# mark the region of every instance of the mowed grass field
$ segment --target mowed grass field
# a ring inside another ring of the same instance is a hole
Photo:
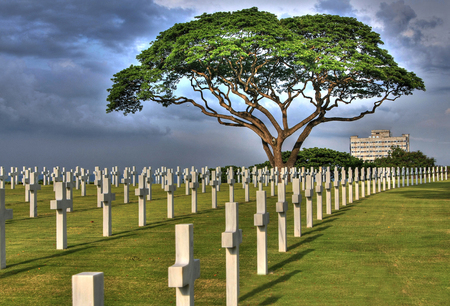
[[[302,204],[302,237],[293,237],[293,207],[291,203],[291,186],[287,188],[288,214],[288,252],[278,253],[276,197],[270,197],[270,185],[265,187],[270,221],[268,228],[269,275],[256,275],[256,229],[253,224],[256,207],[255,198],[257,189],[251,185],[251,202],[244,202],[244,193],[240,183],[235,185],[235,201],[239,203],[239,228],[243,230],[243,240],[240,246],[240,305],[450,305],[450,180],[388,190],[366,197],[335,210],[332,198],[333,213],[326,216],[325,197],[323,205],[324,217],[322,221],[316,220],[316,201],[314,197],[314,228],[306,228],[305,199]],[[130,204],[123,204],[123,186],[111,188],[117,194],[112,206],[112,237],[102,237],[102,209],[96,207],[96,187],[89,184],[86,197],[80,197],[80,189],[73,192],[74,211],[67,216],[68,250],[56,250],[56,212],[50,209],[50,200],[54,199],[53,186],[44,186],[38,193],[38,218],[29,218],[29,204],[24,201],[24,189],[21,184],[13,190],[6,184],[6,208],[13,208],[14,219],[6,221],[6,269],[0,270],[0,305],[71,305],[71,276],[81,272],[105,272],[105,305],[175,305],[175,288],[168,288],[168,267],[175,263],[175,224],[194,223],[194,257],[200,259],[201,275],[195,283],[195,304],[200,305],[225,305],[225,249],[221,248],[221,234],[225,229],[224,203],[228,201],[228,185],[223,183],[218,196],[218,209],[211,209],[211,187],[206,187],[206,193],[198,192],[198,213],[191,214],[191,196],[185,195],[184,185],[175,192],[175,219],[166,219],[166,194],[159,185],[153,185],[153,200],[147,202],[147,226],[138,228],[138,199],[134,194],[134,187],[130,188]]]

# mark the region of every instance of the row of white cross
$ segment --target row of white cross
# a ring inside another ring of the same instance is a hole
[[[378,181],[378,191],[386,189],[386,181],[389,188],[401,185],[405,187],[405,178],[409,187],[409,180],[413,185],[415,178],[417,184],[424,182],[431,182],[431,177],[439,179],[447,178],[447,171],[421,168],[415,169],[386,168],[362,169],[359,176],[359,169],[348,169],[348,179],[346,169],[334,169],[334,181],[331,180],[331,172],[328,167],[325,171],[315,170],[296,172],[290,171],[293,192],[292,201],[294,205],[294,237],[301,236],[300,204],[301,200],[300,189],[305,190],[307,227],[313,227],[312,198],[315,190],[317,197],[317,219],[322,221],[322,203],[323,181],[325,182],[326,198],[326,213],[331,215],[331,183],[335,188],[335,210],[339,210],[339,184],[342,188],[342,204],[347,205],[347,182],[349,189],[349,203],[353,202],[353,176],[355,183],[355,198],[359,199],[359,182],[361,181],[361,196],[366,197],[365,182],[367,180],[367,195],[370,195],[371,181],[373,193],[376,193],[376,181]],[[193,283],[200,275],[199,261],[193,259],[193,224],[176,225],[177,241],[176,247],[177,252],[175,265],[169,268],[169,286],[177,288],[177,305],[191,305],[193,301]],[[237,305],[239,293],[239,245],[242,241],[242,232],[238,228],[238,205],[234,200],[234,172],[232,168],[227,170],[230,193],[230,202],[226,203],[226,229],[222,236],[222,247],[227,248],[227,305]],[[278,180],[277,169],[272,169],[268,181],[263,175],[264,171],[260,168],[254,178],[255,187],[259,182],[259,191],[257,191],[257,212],[254,218],[254,224],[257,228],[257,266],[258,274],[267,274],[267,239],[266,234],[269,215],[266,210],[266,192],[262,190],[263,183],[272,182],[272,187]],[[73,205],[71,191],[73,173],[67,171],[63,179],[56,171],[54,179],[55,200],[51,201],[50,206],[57,211],[57,249],[67,249],[66,222],[66,212],[72,211]],[[100,192],[98,196],[99,206],[103,206],[103,236],[111,236],[111,202],[115,200],[115,194],[111,193],[111,179],[106,168],[102,171],[97,167],[94,172],[96,178],[94,182]],[[278,216],[279,252],[287,252],[286,215],[288,204],[286,200],[287,169],[281,169],[280,176],[282,182],[278,184],[278,201],[275,206]],[[144,168],[139,178],[139,186],[135,192],[139,199],[139,226],[145,226],[145,196],[151,200],[151,185],[153,180],[151,168]],[[35,204],[33,210],[31,204],[36,197],[36,191],[40,189],[37,179],[37,170],[26,169],[24,173],[24,183],[29,193],[30,209],[30,217],[36,216],[37,210]],[[172,169],[161,169],[165,177],[160,181],[167,193],[168,217],[174,218],[173,194],[176,189],[174,182],[174,174]],[[5,220],[12,219],[12,210],[6,210],[4,206],[4,186],[0,190],[0,216],[2,245],[1,250],[1,267],[5,269],[6,263],[5,259],[4,236]],[[208,184],[212,186],[213,206],[217,207],[216,192],[220,186],[221,171],[219,166],[215,171],[204,171],[203,181],[212,176]],[[192,213],[197,211],[196,191],[199,186],[197,178],[199,173],[193,168],[189,175],[185,174],[186,184],[192,191]],[[242,169],[242,184],[246,190],[245,197],[248,202],[247,190],[250,180],[249,169]],[[131,181],[129,168],[125,168],[122,182],[127,189]],[[115,181],[118,187],[118,176]]]

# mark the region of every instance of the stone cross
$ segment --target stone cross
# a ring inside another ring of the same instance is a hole
[[[407,166],[406,171],[406,185],[408,188],[409,184],[409,179],[410,177],[409,172],[410,170]]]
[[[357,166],[355,169],[355,200],[359,200],[359,169]]]
[[[54,183],[55,199],[50,201],[50,209],[56,210],[56,249],[67,249],[67,220],[66,216],[67,212],[67,208],[71,207],[73,205],[72,200],[66,199],[66,183],[60,181]]]
[[[264,178],[263,169],[258,169],[257,179],[258,183],[258,187],[260,191],[263,190]]]
[[[445,176],[445,180],[448,180],[448,175],[447,166],[445,166],[444,170]]]
[[[353,171],[351,167],[349,167],[348,172],[348,177],[349,195],[349,202],[350,204],[353,203]]]
[[[252,169],[251,176],[252,174],[252,181],[254,185],[255,189],[257,186],[257,168],[255,165]]]
[[[315,174],[316,182],[315,191],[317,195],[317,220],[323,220],[322,198],[323,187],[322,184],[322,174],[323,173],[319,172]]]
[[[176,306],[194,306],[194,281],[200,277],[200,259],[194,259],[194,247],[193,224],[175,224],[176,256],[175,264],[168,268],[168,286],[172,288],[176,288]]]
[[[81,196],[86,196],[86,187],[88,180],[88,178],[89,176],[84,168],[81,168],[80,177],[79,176],[81,183]]]
[[[55,184],[57,182],[62,182],[62,180],[60,168],[59,166],[53,168],[53,173],[51,174],[53,183]]]
[[[191,202],[191,212],[193,213],[197,213],[197,190],[199,186],[198,179],[198,172],[196,171],[192,171],[191,174],[191,181],[189,185],[190,189],[192,189]]]
[[[385,172],[386,170],[385,174],[386,172],[387,186],[388,186],[387,189],[390,190],[391,188],[391,174],[390,167],[384,169],[386,169]]]
[[[83,272],[72,276],[72,306],[84,306],[88,305],[97,306],[104,306],[104,276],[103,272]]]
[[[11,209],[6,209],[5,206],[5,189],[1,188],[3,189],[0,189],[0,269],[2,269],[6,268],[6,248],[5,227],[5,221],[8,220],[13,219],[13,210]]]
[[[287,226],[286,215],[288,208],[288,204],[286,200],[286,186],[283,181],[278,184],[278,201],[276,204],[276,211],[278,214],[278,234],[279,248],[279,252],[287,252]]]
[[[71,200],[73,199],[73,188],[75,184],[74,183],[72,179],[73,179],[73,174],[71,171],[67,171],[65,174],[66,190],[66,199]],[[72,212],[73,210],[73,204],[72,206],[67,208],[67,212]]]
[[[386,189],[386,168],[384,167],[383,166],[381,174],[382,178],[383,191],[387,190]]]
[[[165,190],[167,193],[167,218],[173,218],[174,216],[174,192],[176,191],[177,187],[174,182],[173,171],[174,170],[171,169],[167,170],[166,179]]]
[[[376,193],[376,189],[377,173],[377,168],[375,167],[373,168],[372,169],[372,189],[374,194]]]
[[[115,165],[114,169],[114,173],[115,187],[119,187],[121,173],[117,165],[116,167]]]
[[[29,202],[29,196],[30,192],[29,188],[30,178],[31,169],[27,169],[24,167],[23,166],[22,177],[22,181],[25,191],[25,202]]]
[[[46,167],[43,167],[43,171],[41,173],[43,176],[43,185],[45,186],[49,184],[49,180],[50,180],[49,176],[50,174],[49,170],[46,169]]]
[[[392,188],[396,188],[396,175],[395,168],[393,167],[391,167],[390,172],[391,174]]]
[[[102,189],[101,200],[103,204],[103,236],[112,236],[112,224],[111,209],[112,203],[115,199],[115,194],[111,192],[111,177],[107,174],[107,170],[105,167],[105,173],[103,177],[103,184]]]
[[[216,172],[213,170],[211,173],[211,177],[212,175],[210,182],[212,198],[212,208],[217,208],[217,194],[216,185],[218,184],[216,176]]]
[[[31,172],[30,175],[30,182],[29,186],[30,194],[30,217],[37,217],[37,191],[42,189],[38,182],[38,173],[36,172]]]
[[[124,186],[124,204],[129,203],[129,186],[131,183],[131,175],[130,171],[128,167],[125,167],[123,174],[123,179],[122,177],[121,182]]]
[[[226,248],[226,306],[238,305],[239,295],[239,246],[242,241],[242,230],[238,228],[239,224],[238,202],[227,202],[225,205],[225,219],[226,225],[225,232],[222,232],[222,248]]]
[[[335,167],[334,172],[334,186],[335,192],[334,190],[335,200],[335,210],[339,210],[340,209],[339,202],[339,187],[340,183],[339,178],[339,173],[337,167]]]
[[[149,190],[146,186],[146,178],[145,174],[140,174],[138,180],[139,180],[138,184],[138,188],[135,189],[135,195],[139,197],[138,203],[139,215],[139,226],[145,226],[146,224],[146,195],[148,194]]]
[[[222,182],[222,171],[221,167],[216,167],[216,176],[218,183],[216,187],[216,189],[219,193],[220,189]]]
[[[8,174],[11,178],[11,189],[15,189],[15,186],[17,178],[19,173],[18,174],[17,168],[11,167],[11,172],[8,173]]]
[[[6,180],[8,177],[8,176],[5,171],[3,166],[1,166],[0,169],[0,189],[4,189],[5,188],[5,184]]]
[[[431,169],[432,168],[428,167],[428,181],[430,184],[431,180]]]
[[[102,182],[103,177],[102,172],[96,165],[94,173],[95,175],[94,184],[97,188],[97,207],[102,207],[102,203],[100,199],[101,198],[102,190],[103,183]]]
[[[79,165],[78,167],[77,165],[76,168],[74,172],[75,178],[75,186],[76,190],[79,190],[79,184],[80,180],[79,178],[81,174],[80,169]]]
[[[243,180],[243,184],[245,185],[244,194],[245,198],[245,202],[249,202],[250,200],[250,190],[249,192],[250,176],[249,169],[245,169],[244,171]]]
[[[161,174],[161,187],[164,191],[165,189],[165,178],[167,174],[167,168],[165,167],[161,167],[160,176]]]
[[[190,194],[189,184],[190,178],[189,169],[187,168],[185,168],[183,174],[185,186],[185,194],[188,195]]]
[[[234,172],[233,167],[229,167],[227,175],[227,182],[229,185],[229,202],[234,202],[234,183],[235,185]]]
[[[131,173],[132,183],[135,188],[136,185],[136,167],[134,166],[132,166]]]
[[[312,228],[313,226],[313,205],[312,201],[313,195],[313,179],[310,174],[306,174],[305,184],[305,188],[306,208],[306,216],[307,228]]]
[[[332,214],[331,194],[331,185],[332,187],[331,180],[331,174],[330,167],[327,167],[325,178],[325,182],[326,198],[326,214],[330,215],[331,214]]]
[[[367,168],[366,176],[367,178],[367,182],[366,195],[369,196],[371,195],[371,181],[374,181],[370,179],[375,177],[372,177],[371,174],[371,168]],[[375,188],[373,188],[373,193],[376,193]],[[372,173],[375,174],[375,172]]]
[[[205,170],[205,182],[206,186],[211,185],[209,184],[210,178],[210,174],[211,174],[209,169],[206,165]]]
[[[344,167],[342,167],[341,170],[341,176],[342,200],[342,205],[345,206],[347,205],[347,192],[346,188],[347,184],[346,176],[346,172]]]
[[[366,178],[365,175],[365,168],[361,168],[361,179],[360,177],[361,183],[361,197],[364,198],[365,196],[365,182]]]
[[[432,167],[432,179],[434,183],[435,181],[435,167]]]
[[[272,197],[275,196],[275,170],[276,169],[272,168],[270,170],[269,181],[270,179],[271,189],[271,195]]]
[[[257,274],[262,275],[268,275],[267,247],[267,226],[269,223],[269,213],[267,212],[266,197],[266,191],[262,190],[256,192],[256,213],[254,216],[254,226],[257,227]]]
[[[147,200],[150,201],[152,200],[152,185],[154,181],[153,177],[152,168],[153,167],[148,167],[146,170],[146,185],[148,189]]]
[[[175,173],[176,178],[177,176],[177,188],[180,188],[181,186],[181,173],[180,168],[178,165]]]
[[[301,237],[302,232],[301,231],[301,206],[302,198],[300,190],[300,179],[295,177],[292,181],[292,190],[293,192],[292,199],[294,214],[294,237]]]

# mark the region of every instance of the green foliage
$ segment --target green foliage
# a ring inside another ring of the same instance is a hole
[[[380,97],[383,92],[395,96],[411,94],[413,89],[425,90],[424,82],[413,73],[399,67],[387,51],[378,46],[383,44],[378,33],[373,32],[371,28],[353,18],[322,14],[279,19],[274,14],[258,11],[256,7],[234,12],[219,12],[211,14],[204,14],[189,22],[177,24],[165,31],[161,32],[154,42],[137,56],[140,66],[131,66],[114,75],[112,88],[109,89],[107,112],[118,111],[133,113],[142,109],[141,101],[151,100],[166,106],[175,103],[191,102],[188,98],[175,96],[175,91],[181,79],[187,77],[192,83],[194,91],[215,90],[222,85],[236,90],[256,103],[264,96],[275,97],[276,93],[292,92],[310,81],[315,89],[331,89],[330,97],[338,97],[340,101],[367,98]],[[217,94],[219,100],[225,98],[221,94]]]
[[[313,148],[303,148],[298,154],[297,160],[294,165],[296,168],[304,167],[308,168],[313,167],[316,169],[320,167],[329,167],[333,170],[336,165],[339,168],[343,167],[347,168],[352,167],[352,168],[359,167],[369,167],[373,165],[365,163],[361,160],[347,153],[325,148],[319,148],[315,147]],[[286,151],[282,153],[283,162],[287,161],[291,153],[290,151]],[[256,165],[259,169],[267,166],[271,168],[269,161],[264,162],[264,163]]]
[[[379,158],[375,159],[374,163],[376,167],[430,167],[435,166],[435,159],[427,156],[420,151],[407,152],[400,148],[395,146],[392,146],[388,156],[387,157]]]

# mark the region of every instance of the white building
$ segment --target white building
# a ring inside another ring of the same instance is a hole
[[[358,136],[350,136],[350,152],[352,156],[356,157],[365,161],[373,161],[377,158],[383,157],[387,157],[389,152],[391,151],[391,147],[395,146],[399,147],[405,151],[410,152],[409,138],[409,134],[403,134],[399,137],[392,137],[390,130],[372,130],[371,135],[367,138],[358,138]]]

